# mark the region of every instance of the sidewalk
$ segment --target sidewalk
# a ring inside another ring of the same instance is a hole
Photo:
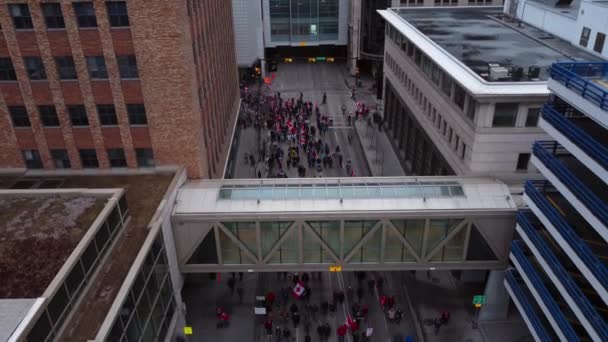
[[[356,132],[361,142],[372,176],[376,177],[381,176],[404,176],[406,175],[391,145],[389,140],[384,131],[379,132],[376,125],[371,127],[364,121],[360,120],[355,122]]]

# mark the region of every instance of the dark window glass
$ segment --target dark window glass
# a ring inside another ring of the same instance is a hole
[[[8,107],[14,127],[30,127],[31,125],[27,111],[25,107],[23,106],[12,106]]]
[[[55,325],[59,324],[60,325],[65,317],[63,314],[66,310],[68,306],[69,302],[69,297],[65,288],[65,286],[61,285],[56,292],[49,303],[47,307],[51,320]]]
[[[127,110],[129,119],[129,123],[132,125],[146,125],[147,123],[145,108],[143,104],[127,104]]]
[[[522,153],[521,155],[520,153],[518,157],[516,169],[519,170],[526,170],[528,169],[528,165],[530,158],[530,153]]]
[[[118,123],[114,105],[112,104],[100,104],[102,105],[97,105],[97,109],[101,125],[117,125]]]
[[[540,108],[529,108],[528,110],[528,114],[527,114],[525,126],[528,127],[533,127],[537,126],[540,114]]]
[[[41,57],[24,57],[24,62],[27,74],[30,80],[42,80],[46,79],[46,75],[44,66]]]
[[[596,36],[596,38],[594,46],[594,51],[599,52],[597,53],[602,53],[606,36],[604,33],[600,33],[598,32]]]
[[[107,79],[108,77],[105,61],[103,56],[90,56],[86,58],[87,62],[87,66],[89,73],[90,79]]]
[[[93,27],[97,27],[97,25],[94,7],[92,2],[74,2],[73,5],[75,13],[79,27],[84,28]]]
[[[140,149],[135,149],[136,153],[136,156],[138,167],[153,167],[154,165],[154,161],[153,150],[151,149],[146,148],[142,148]]]
[[[138,71],[137,66],[136,59],[134,55],[127,55],[123,56],[117,56],[117,60],[120,74],[121,78],[138,78]]]
[[[74,62],[72,56],[64,56],[62,57],[55,57],[57,69],[58,74],[60,79],[77,79],[77,74]]]
[[[582,47],[587,47],[591,31],[590,28],[584,27],[583,28],[581,34],[581,39],[580,37],[579,45],[584,46]]]
[[[60,169],[64,169],[71,168],[71,164],[67,150],[63,149],[56,149],[54,150],[50,150],[51,155],[53,162],[55,168]]]
[[[35,324],[31,329],[27,337],[27,341],[45,341],[51,333],[52,327],[47,315],[45,311],[38,319]]]
[[[110,1],[106,3],[109,20],[111,27],[125,27],[129,26],[129,21],[126,3],[125,1]]]
[[[88,126],[89,124],[86,110],[84,105],[68,105],[67,107],[71,122],[72,126]]]
[[[33,25],[28,5],[26,4],[9,4],[9,11],[14,23],[15,29],[32,29]]]
[[[495,103],[495,110],[492,127],[514,127],[517,115],[518,105],[517,103]]]
[[[25,164],[28,169],[39,169],[43,168],[43,165],[38,151],[36,150],[23,150],[22,152]]]
[[[0,80],[3,81],[13,81],[17,80],[16,75],[11,59],[8,57],[0,57]]]
[[[52,29],[60,29],[65,28],[64,18],[62,12],[60,3],[45,3],[41,4],[42,10],[47,28]]]
[[[127,165],[126,159],[125,157],[124,150],[121,148],[117,149],[108,149],[107,152],[111,167],[126,167]]]
[[[38,109],[41,121],[44,127],[55,127],[60,126],[60,124],[55,107],[56,106],[50,105],[44,105],[42,106],[38,106]]]
[[[93,149],[80,149],[79,152],[81,160],[82,166],[84,168],[98,168],[99,166],[98,160],[96,155],[96,151]]]

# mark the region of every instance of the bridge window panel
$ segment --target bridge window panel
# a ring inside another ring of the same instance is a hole
[[[303,259],[304,263],[329,263],[333,262],[330,256],[328,260],[323,260],[323,252],[324,250],[320,243],[312,236],[308,233],[304,233],[303,238],[303,254],[304,252]]]
[[[462,256],[463,252],[466,233],[466,229],[461,229],[458,233],[449,240],[431,259],[431,261],[462,261]]]
[[[344,221],[344,255],[348,255],[362,238],[370,231],[378,221],[368,220],[359,220],[355,221]]]
[[[313,189],[311,184],[304,184],[300,186],[300,199],[312,199],[313,197]]]
[[[425,219],[412,219],[410,220],[390,220],[393,224],[401,234],[409,243],[410,245],[419,256],[422,250],[422,246],[424,235],[424,231]]]
[[[452,232],[455,227],[465,219],[458,219],[448,218],[446,219],[431,219],[430,222],[427,240],[427,247],[426,252],[427,254],[431,251]]]
[[[260,222],[260,230],[262,251],[262,255],[265,257],[276,243],[285,233],[292,224],[292,221],[269,221],[265,222]]]
[[[400,185],[395,188],[395,192],[398,197],[409,198],[422,197],[420,186],[417,184],[406,184],[404,185]]]
[[[382,235],[381,233],[381,229],[378,229],[358,250],[349,261],[349,263],[375,263],[380,262],[381,244]]]
[[[479,231],[475,224],[471,224],[471,232],[469,240],[469,247],[467,253],[466,260],[473,261],[481,261],[498,260],[498,259],[493,250],[489,246]]]
[[[401,241],[397,235],[393,230],[389,229],[387,231],[384,254],[384,262],[411,262],[415,261],[415,258],[409,251]]]
[[[199,245],[186,264],[218,264],[217,253],[217,248],[214,234],[212,229],[205,237]]]
[[[227,236],[222,230],[219,231],[220,239],[221,253],[223,264],[249,264],[254,263],[245,254],[234,241]]]
[[[268,263],[273,264],[294,264],[299,262],[298,253],[298,240],[296,232],[292,231],[289,235],[275,252],[268,262]]]
[[[242,242],[252,254],[256,254],[257,247],[256,236],[256,222],[222,222],[222,224]]]
[[[325,242],[335,255],[339,256],[340,252],[340,221],[308,221],[307,223],[322,239]],[[323,249],[323,258],[327,260],[332,260],[330,255]]]

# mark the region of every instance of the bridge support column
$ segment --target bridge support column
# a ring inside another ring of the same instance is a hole
[[[479,314],[479,320],[499,320],[506,319],[508,314],[508,309],[510,298],[504,286],[505,272],[504,270],[491,270],[489,274],[484,293],[486,297],[486,303],[483,305]]]

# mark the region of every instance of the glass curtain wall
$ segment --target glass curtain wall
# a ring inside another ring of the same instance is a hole
[[[339,5],[337,0],[269,0],[270,27],[271,35],[271,41],[289,43],[326,41],[338,39]]]

